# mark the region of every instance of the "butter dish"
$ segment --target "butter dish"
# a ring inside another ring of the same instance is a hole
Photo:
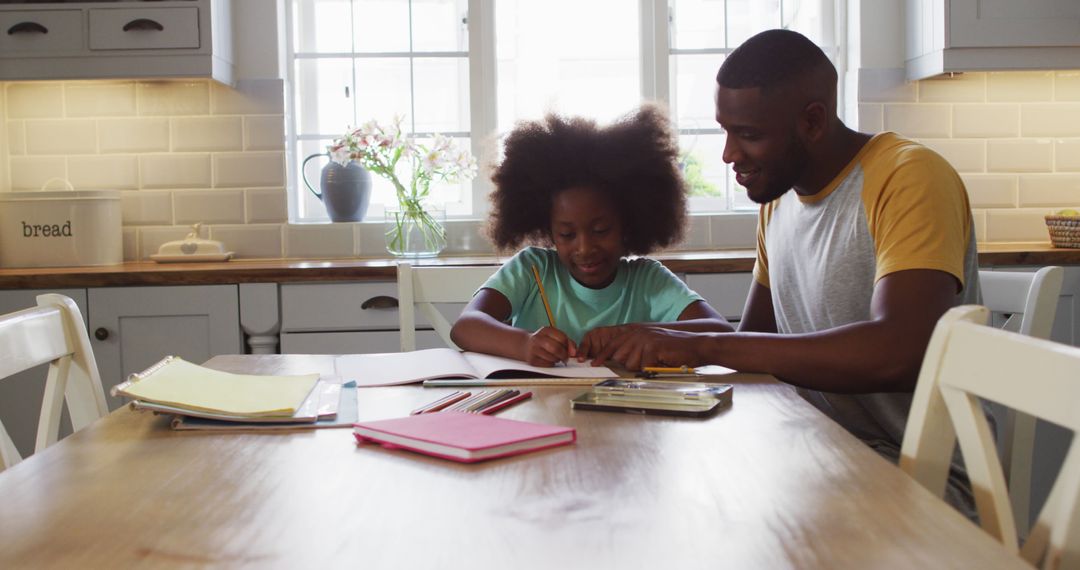
[[[234,252],[226,251],[223,243],[219,241],[199,238],[199,233],[201,225],[197,223],[192,226],[192,230],[184,239],[167,242],[161,245],[157,253],[150,255],[150,259],[159,263],[182,262],[205,262],[226,261],[233,256]]]

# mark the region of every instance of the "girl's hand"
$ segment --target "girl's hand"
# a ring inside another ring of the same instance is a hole
[[[524,361],[530,365],[537,366],[550,367],[565,361],[576,354],[576,346],[568,336],[560,330],[552,327],[543,327],[528,336],[524,348]]]
[[[621,325],[600,327],[593,329],[586,333],[577,349],[577,357],[578,361],[584,361],[597,355],[606,348],[612,345],[617,346],[619,342],[618,338],[640,328],[635,324],[625,324]],[[603,363],[593,362],[593,365],[602,365]]]

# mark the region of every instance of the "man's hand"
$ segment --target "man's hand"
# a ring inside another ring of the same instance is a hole
[[[615,338],[593,356],[592,364],[599,366],[611,359],[629,370],[639,370],[645,366],[694,366],[705,363],[700,348],[703,341],[712,335],[668,329],[652,326],[637,326],[626,333]]]
[[[616,339],[631,332],[636,329],[642,326],[638,324],[624,324],[626,325],[607,326],[594,328],[586,333],[577,349],[576,355],[579,361],[583,361],[591,358],[595,355],[614,342],[618,342]]]
[[[525,343],[523,360],[530,365],[537,366],[550,367],[560,362],[564,362],[570,357],[576,355],[576,347],[572,340],[560,330],[552,327],[543,327],[528,336]]]

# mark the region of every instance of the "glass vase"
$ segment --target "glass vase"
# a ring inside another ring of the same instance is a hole
[[[387,207],[385,217],[385,240],[387,252],[395,256],[413,258],[435,257],[446,248],[445,209],[441,207],[423,204],[407,204],[402,207]]]

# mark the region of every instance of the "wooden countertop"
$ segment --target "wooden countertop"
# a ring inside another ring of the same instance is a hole
[[[234,260],[221,263],[180,263],[130,262],[118,265],[95,267],[0,269],[0,289],[76,288],[81,287],[156,285],[197,285],[239,283],[346,281],[386,281],[395,279],[395,260],[388,258],[353,258],[326,260],[294,260],[284,259]],[[979,262],[981,266],[1031,266],[1080,264],[1080,249],[1056,249],[1047,243],[1021,244],[980,244]],[[752,271],[755,251],[748,249],[718,250],[663,253],[655,257],[676,273],[727,273]],[[503,263],[509,256],[485,255],[481,256],[447,256],[416,261],[416,265],[435,266],[489,265]]]

